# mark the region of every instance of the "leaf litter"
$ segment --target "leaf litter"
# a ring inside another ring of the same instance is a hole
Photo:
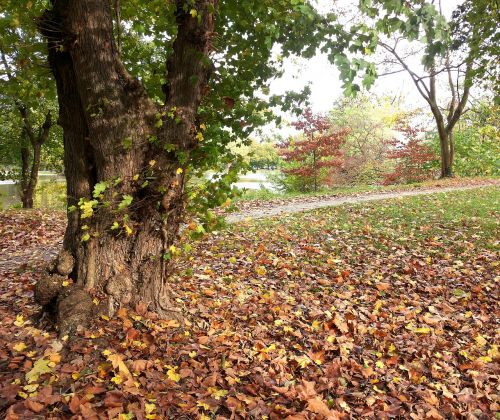
[[[193,243],[191,253],[178,257],[178,274],[171,280],[189,320],[184,327],[172,320],[159,320],[144,307],[122,308],[113,319],[100,318],[92,328],[65,342],[58,340],[55,333],[38,329],[32,317],[38,308],[32,303],[33,286],[45,261],[38,253],[18,270],[4,271],[0,289],[0,412],[10,419],[39,417],[96,419],[213,418],[323,419],[372,418],[492,418],[499,413],[498,236],[498,190],[488,189],[318,210],[298,215],[238,224]],[[55,227],[36,246],[58,249],[61,227]],[[22,247],[22,233],[30,213],[20,213],[15,216],[19,232],[9,234]],[[46,219],[64,226],[63,214],[47,215]]]

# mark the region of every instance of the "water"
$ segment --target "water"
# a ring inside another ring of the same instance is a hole
[[[40,173],[35,202],[35,207],[52,208],[61,208],[63,201],[62,195],[64,195],[64,186],[65,182],[63,177],[50,173]],[[275,188],[268,179],[269,171],[258,171],[255,173],[249,173],[241,176],[239,180],[235,185],[241,189],[258,190],[263,187],[274,192]],[[11,207],[19,207],[21,204],[18,191],[18,186],[11,180],[0,181],[0,209],[5,209]]]

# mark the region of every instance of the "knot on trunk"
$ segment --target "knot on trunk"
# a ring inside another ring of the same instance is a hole
[[[42,277],[36,284],[34,294],[36,302],[43,306],[47,306],[54,302],[63,288],[63,283],[67,277],[55,274],[51,275],[47,274]]]
[[[79,330],[88,326],[94,311],[94,306],[91,296],[84,290],[77,286],[70,286],[72,287],[65,288],[59,295],[57,302],[57,323],[59,327],[59,335],[63,336],[67,334],[71,334]]]
[[[107,283],[105,289],[107,293],[113,297],[115,301],[119,302],[123,304],[127,304],[132,301],[133,295],[134,285],[130,275],[126,270],[110,278]]]
[[[75,263],[74,257],[66,250],[62,250],[59,254],[56,261],[56,272],[63,276],[69,276],[73,271]]]

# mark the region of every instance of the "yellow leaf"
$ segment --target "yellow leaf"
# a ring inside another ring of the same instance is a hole
[[[305,368],[306,367],[310,364],[310,359],[305,356],[303,356],[295,359],[298,363],[301,368]]]
[[[209,410],[210,408],[209,404],[206,403],[201,401],[198,401],[197,404],[197,406],[203,408],[205,410]]]
[[[258,267],[257,267],[256,271],[258,275],[263,276],[267,273],[267,271],[265,267],[264,266],[260,266]]]
[[[111,382],[112,382],[118,385],[122,383],[123,381],[123,379],[119,376],[113,376],[115,377],[111,378]]]
[[[201,142],[202,141],[204,140],[204,137],[202,132],[198,132],[196,136],[196,139]]]
[[[123,225],[123,226],[126,232],[126,234],[130,236],[133,232],[133,230],[126,224]]]
[[[178,175],[182,174],[183,173],[183,169],[182,168],[178,168],[176,172]]]
[[[80,374],[79,372],[75,372],[71,375],[73,379],[74,381],[75,379],[75,381],[79,379],[80,378]]]
[[[15,351],[20,352],[24,351],[27,347],[24,342],[23,342],[16,344],[13,348]]]
[[[52,362],[57,364],[58,363],[61,361],[61,355],[58,353],[51,353],[49,356],[49,360]]]
[[[128,383],[133,383],[133,379],[131,374],[128,368],[125,364],[121,355],[117,354],[110,354],[107,358],[112,364],[114,369],[118,369],[119,374],[121,379],[126,379]],[[114,382],[117,383],[119,382]]]
[[[280,326],[282,325],[284,321],[280,319],[278,319],[274,321],[275,326]]]
[[[429,334],[431,331],[432,330],[428,327],[422,327],[420,328],[416,328],[412,331],[418,334]]]
[[[69,285],[69,281],[66,280],[62,282],[62,286],[65,287],[67,287]]]
[[[327,342],[332,343],[335,341],[335,337],[331,335],[330,334],[327,338]]]
[[[46,373],[49,373],[53,370],[50,366],[50,360],[44,359],[43,358],[38,360],[34,363],[33,367],[25,376],[28,383],[32,383],[38,380],[40,376]]]
[[[23,317],[23,315],[17,315],[16,317],[16,321],[14,321],[14,325],[18,326],[19,327],[23,327],[26,322]]]
[[[484,347],[487,343],[487,341],[483,336],[479,335],[475,338],[476,343],[481,347]]]
[[[180,374],[175,371],[179,368],[176,366],[174,367],[169,367],[169,369],[167,371],[167,377],[171,380],[175,382],[179,382],[181,378]]]
[[[218,389],[214,387],[210,387],[209,386],[208,391],[216,400],[220,400],[223,397],[228,394],[228,391],[226,390]]]
[[[193,18],[197,16],[198,14],[197,10],[193,8],[193,9],[190,10],[190,14]]]
[[[169,320],[161,323],[161,326],[165,328],[176,328],[180,327],[180,323],[176,320]]]
[[[39,384],[29,384],[31,385],[26,385],[22,388],[29,393],[33,393],[34,392],[39,388]]]
[[[319,330],[321,325],[319,321],[318,320],[314,320],[312,324],[312,328],[314,331],[318,331]]]
[[[150,160],[149,163],[150,166],[154,166],[156,163],[156,161],[154,160]]]
[[[156,409],[156,407],[154,403],[145,403],[145,410],[146,414],[150,414],[154,412]]]
[[[383,362],[381,361],[377,361],[375,364],[379,369],[383,369],[385,366]]]
[[[108,356],[112,354],[112,353],[109,349],[105,349],[107,350],[102,351],[102,353],[104,356]]]

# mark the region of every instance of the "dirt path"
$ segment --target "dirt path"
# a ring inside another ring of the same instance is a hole
[[[489,186],[500,186],[500,182],[493,182],[488,185],[470,185],[451,187],[435,187],[410,191],[402,191],[371,193],[364,195],[339,197],[326,199],[323,198],[316,201],[298,202],[296,201],[289,204],[282,204],[262,209],[256,209],[230,214],[226,216],[227,223],[235,223],[249,219],[256,219],[276,216],[282,214],[289,214],[326,207],[339,206],[344,204],[348,204],[365,202],[389,199],[402,197],[415,196],[438,193],[467,190],[482,188]]]

